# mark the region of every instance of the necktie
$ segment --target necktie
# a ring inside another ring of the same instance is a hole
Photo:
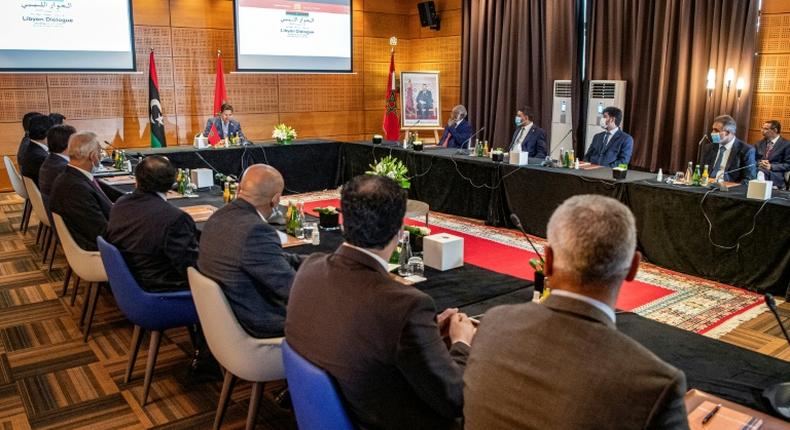
[[[768,141],[767,146],[767,150],[764,158],[767,159],[769,158],[774,147],[774,142],[772,141]]]
[[[521,146],[524,139],[524,136],[526,128],[522,127],[511,146],[511,152],[513,151],[520,152],[521,150]]]
[[[611,135],[607,132],[606,132],[604,137],[601,154],[605,153],[606,150],[609,142],[610,136]]]
[[[441,145],[443,147],[447,147],[449,142],[450,137],[451,139],[452,134],[448,132],[446,135],[446,136]]]
[[[726,148],[724,145],[720,145],[718,153],[714,164],[711,172],[710,176],[715,177],[716,177],[721,166],[723,156],[726,150]]]
[[[101,188],[100,184],[98,183],[97,179],[93,178],[91,182],[92,186],[96,189],[102,198],[111,206],[112,204],[111,200],[108,198]]]

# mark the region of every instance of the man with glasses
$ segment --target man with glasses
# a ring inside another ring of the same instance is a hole
[[[773,181],[773,185],[781,189],[785,186],[785,175],[790,169],[790,141],[784,138],[780,135],[781,129],[780,121],[770,120],[764,123],[761,130],[763,139],[755,143],[756,151],[756,160],[758,160],[758,169],[764,173],[767,180]]]

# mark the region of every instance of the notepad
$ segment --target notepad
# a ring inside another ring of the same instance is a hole
[[[210,216],[217,210],[215,207],[208,205],[197,205],[193,206],[188,206],[179,208],[191,216],[195,222],[203,222],[207,221]]]
[[[705,416],[715,408],[716,404],[710,401],[705,401],[688,415],[688,421],[691,430],[757,430],[761,428],[763,424],[762,420],[753,416],[722,406],[718,412],[703,426],[702,422]]]

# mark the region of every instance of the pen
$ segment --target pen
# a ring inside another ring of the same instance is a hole
[[[722,405],[718,404],[703,418],[702,423],[703,425],[708,423],[717,413],[720,409]]]

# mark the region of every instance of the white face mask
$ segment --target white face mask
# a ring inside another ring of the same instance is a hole
[[[606,118],[602,117],[600,120],[600,126],[604,129],[608,129],[607,122]]]

